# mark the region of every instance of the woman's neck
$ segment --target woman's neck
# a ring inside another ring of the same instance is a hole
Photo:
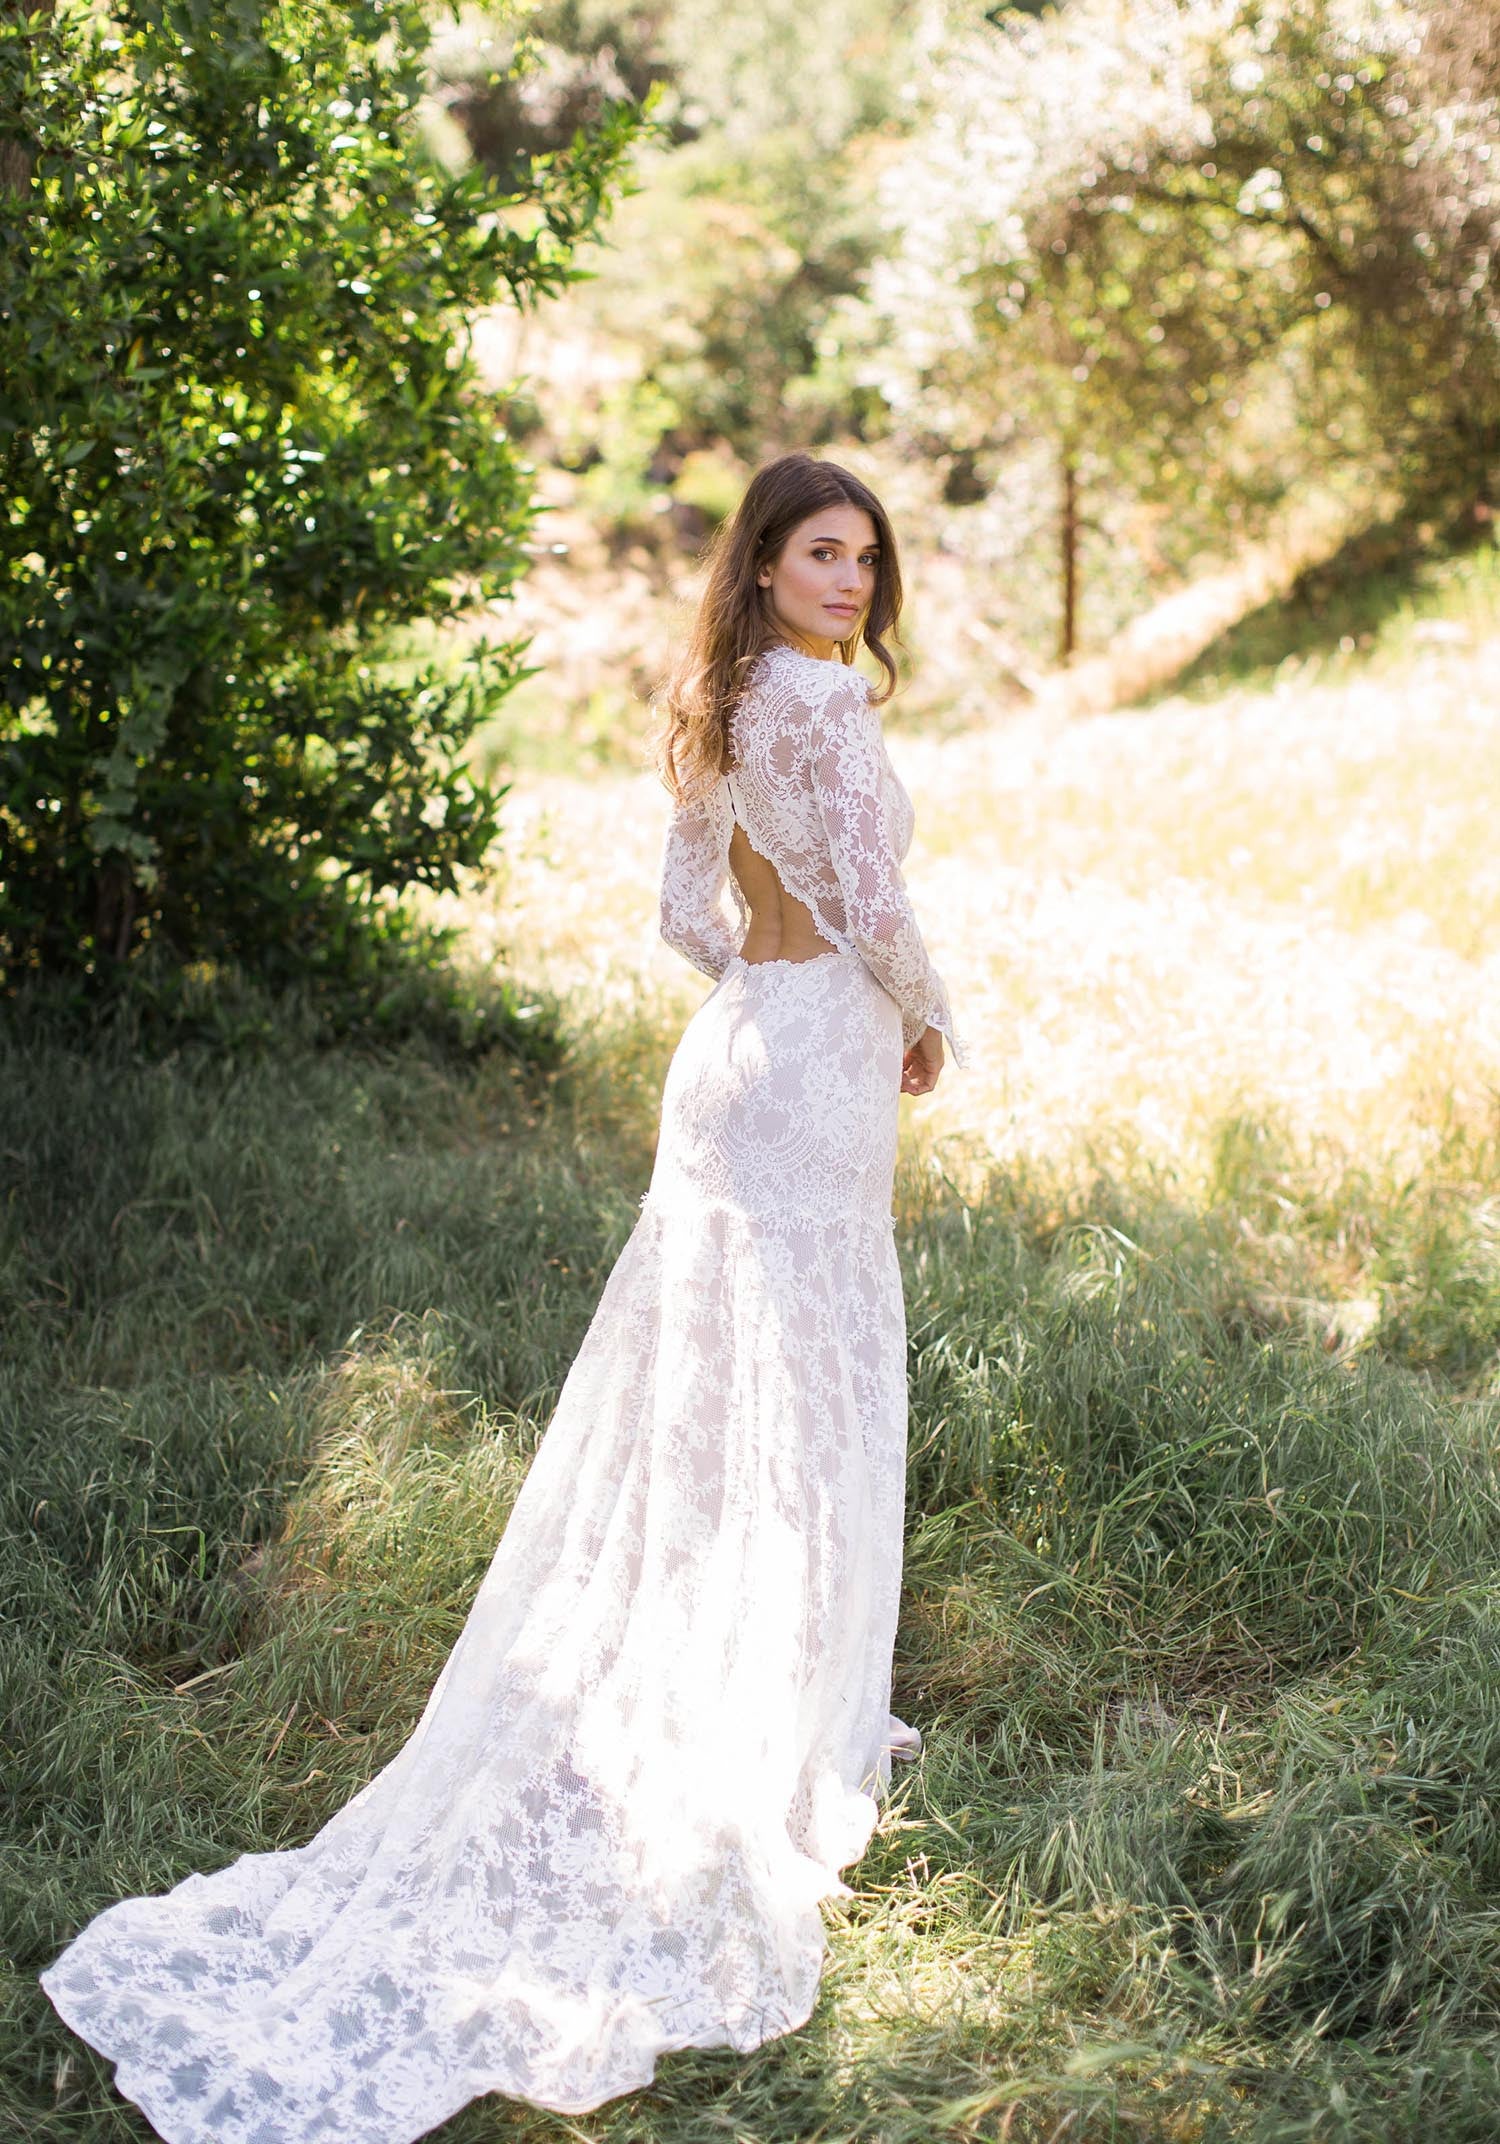
[[[788,628],[777,628],[780,635],[779,641],[771,644],[788,646],[794,651],[822,661],[843,661],[840,651],[841,644],[836,640],[816,640],[811,636],[802,635]]]

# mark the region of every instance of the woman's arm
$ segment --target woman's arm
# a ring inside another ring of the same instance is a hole
[[[660,933],[665,941],[704,973],[717,981],[739,944],[739,935],[732,929],[723,909],[723,896],[728,878],[728,846],[731,827],[727,803],[717,791],[692,803],[677,802],[668,827],[662,862],[660,901]]]
[[[944,986],[928,956],[888,833],[882,804],[883,740],[864,679],[855,674],[839,681],[815,719],[812,740],[812,768],[815,793],[844,902],[848,932],[869,967],[902,1011],[904,1045],[909,1052],[929,1027],[943,1032],[960,1064],[964,1061]]]

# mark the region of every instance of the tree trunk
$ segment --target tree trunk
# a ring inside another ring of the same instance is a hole
[[[134,877],[129,861],[122,856],[109,856],[102,861],[95,875],[95,911],[94,934],[96,949],[102,963],[121,965],[129,955],[136,916],[137,897]]]
[[[1077,468],[1072,444],[1065,444],[1062,451],[1062,487],[1059,531],[1060,539],[1062,582],[1062,609],[1057,660],[1067,664],[1075,651],[1077,643],[1079,513]]]
[[[32,163],[32,151],[28,145],[13,138],[0,138],[0,194],[22,194],[29,183]]]
[[[34,154],[34,144],[26,137],[0,137],[0,194],[24,194],[30,183]],[[34,14],[52,15],[56,0],[0,0],[0,14],[22,19]]]

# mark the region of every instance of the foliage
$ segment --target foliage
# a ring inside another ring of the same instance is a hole
[[[636,121],[622,105],[506,192],[477,171],[447,171],[426,150],[419,125],[427,26],[416,0],[124,1],[108,13],[80,4],[0,26],[0,135],[26,145],[30,184],[0,189],[0,466],[3,520],[0,945],[5,973],[103,973],[147,943],[178,958],[238,958],[269,974],[340,965],[385,899],[411,885],[447,887],[490,846],[500,794],[464,767],[465,740],[522,669],[518,643],[481,642],[461,676],[403,680],[381,664],[382,636],[403,623],[501,599],[522,570],[530,521],[529,472],[474,385],[462,351],[466,317],[498,301],[527,306],[576,277],[575,254],[603,217]]]
[[[819,380],[818,332],[833,300],[853,287],[868,260],[868,230],[861,232],[859,215],[837,192],[823,203],[819,229],[809,229],[794,148],[767,142],[755,163],[741,163],[716,140],[662,152],[642,164],[643,188],[618,219],[619,249],[569,310],[616,353],[617,380],[596,406],[551,394],[543,400],[558,458],[591,474],[596,455],[606,468],[596,487],[625,499],[638,486],[644,512],[680,474],[688,456],[717,447],[742,469],[772,451],[824,439],[838,410]],[[664,282],[674,291],[669,310],[659,303]]]
[[[439,1060],[456,1064],[497,1051],[546,1070],[560,1065],[564,1047],[556,1000],[466,956],[454,929],[376,909],[357,930],[334,936],[324,958],[292,979],[271,981],[239,964],[175,961],[153,946],[136,957],[129,971],[130,988],[102,998],[72,973],[29,979],[7,1001],[7,1024],[18,1040],[40,1037],[153,1061],[185,1049],[247,1060],[276,1055],[287,1048],[316,1051],[347,1045],[374,1053],[417,1042]]]
[[[1340,0],[1220,0],[1187,8],[1170,0],[1081,0],[1040,20],[961,12],[935,36],[921,122],[887,176],[888,221],[896,243],[872,274],[873,313],[848,310],[845,333],[906,426],[985,454],[1003,484],[1010,463],[1027,493],[1026,455],[1039,438],[1078,475],[1098,517],[1094,555],[1102,571],[1112,536],[1109,493],[1156,508],[1156,547],[1179,570],[1228,531],[1250,529],[1314,468],[1389,468],[1408,482],[1480,488],[1500,446],[1500,325],[1487,272],[1500,200],[1491,172],[1500,55],[1472,40],[1438,84],[1421,8]]]
[[[1248,612],[1169,681],[1172,694],[1211,699],[1230,681],[1269,682],[1281,665],[1365,662],[1365,651],[1378,648],[1382,659],[1391,659],[1413,631],[1464,644],[1471,636],[1481,644],[1500,627],[1500,559],[1491,518],[1469,505],[1429,516],[1422,500],[1354,530],[1324,561],[1301,572],[1283,599]],[[1462,897],[1473,900],[1472,883],[1464,883]]]
[[[824,329],[836,301],[858,290],[877,243],[872,184],[885,132],[899,123],[900,89],[911,32],[905,9],[885,0],[852,23],[831,1],[778,0],[741,19],[700,0],[672,0],[654,7],[547,0],[527,17],[527,33],[560,91],[552,103],[527,98],[529,75],[481,86],[488,29],[476,10],[444,51],[452,105],[477,153],[503,166],[550,114],[561,125],[613,70],[623,82],[652,81],[658,92],[659,137],[640,163],[641,188],[620,212],[596,279],[558,310],[556,332],[589,337],[603,390],[537,383],[545,429],[536,444],[588,478],[582,503],[595,515],[630,536],[667,528],[698,538],[722,496],[691,500],[675,481],[688,455],[717,450],[739,468],[790,445],[819,443],[860,420],[867,394],[828,365]]]

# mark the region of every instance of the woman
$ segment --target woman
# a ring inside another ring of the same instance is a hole
[[[662,930],[716,985],[686,1030],[666,1080],[659,1152],[639,1223],[619,1258],[465,1627],[405,1748],[302,1849],[258,1854],[99,1914],[42,1977],[63,2018],[117,2063],[117,2081],[171,2144],[406,2144],[489,2090],[575,2114],[649,2081],[662,2052],[692,2046],[752,2047],[806,2021],[824,1954],[818,1904],[867,1844],[893,1751],[920,1745],[887,1711],[900,1568],[905,1436],[904,1323],[890,1212],[898,1092],[930,1092],[953,1024],[899,878],[911,810],[886,758],[868,684],[846,662],[862,637],[891,682],[900,586],[892,530],[870,490],[836,465],[791,454],[760,470],[716,548],[695,634],[666,700],[665,770],[675,799],[662,876]]]

